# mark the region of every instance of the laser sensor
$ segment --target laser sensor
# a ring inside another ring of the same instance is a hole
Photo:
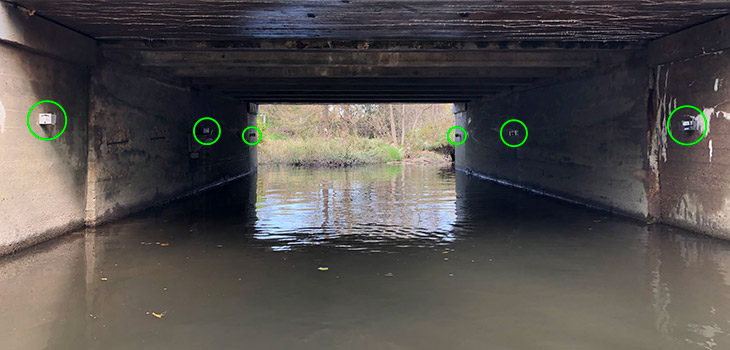
[[[698,131],[699,129],[699,125],[696,120],[682,120],[681,123],[682,130],[686,132]]]
[[[39,116],[39,122],[38,120],[39,125],[56,125],[57,121],[57,115],[52,113],[40,113]]]

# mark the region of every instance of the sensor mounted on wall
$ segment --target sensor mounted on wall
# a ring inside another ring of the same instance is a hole
[[[57,121],[57,115],[52,113],[40,113],[39,116],[39,122],[38,120],[39,125],[56,125]]]
[[[688,132],[694,131],[698,131],[699,129],[699,125],[696,120],[682,120],[681,123],[682,130]]]

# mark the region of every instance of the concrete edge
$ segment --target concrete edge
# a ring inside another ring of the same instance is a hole
[[[68,234],[83,229],[85,225],[83,220],[76,220],[68,224],[52,228],[42,232],[42,233],[33,236],[28,239],[17,242],[12,244],[0,246],[0,257],[10,255],[17,252]]]
[[[257,172],[258,168],[254,168],[254,169],[244,173],[222,179],[202,186],[172,197],[155,202],[146,204],[141,204],[125,208],[122,208],[110,213],[102,215],[92,220],[87,220],[84,225],[87,227],[95,227],[118,220],[125,217],[153,208],[159,207],[181,199],[195,195],[229,183],[250,175]]]
[[[542,189],[532,188],[509,181],[482,174],[467,168],[461,167],[456,167],[456,170],[463,172],[468,175],[507,186],[566,202],[596,210],[604,211],[630,219],[639,221],[645,224],[650,225],[660,224],[679,228],[695,234],[707,236],[723,240],[730,240],[730,233],[718,228],[693,226],[684,221],[664,218],[658,219],[650,217],[641,217],[634,214],[596,203],[590,203],[564,195],[551,193]]]
[[[642,216],[599,203],[586,201],[585,199],[576,198],[566,194],[562,194],[554,193],[544,189],[522,185],[508,180],[498,178],[480,173],[468,168],[456,166],[455,169],[468,175],[510,187],[555,199],[565,202],[597,210],[608,212],[612,214],[618,215],[649,224],[654,223],[650,217]]]
[[[100,225],[110,223],[116,220],[153,208],[165,205],[178,200],[195,195],[229,183],[253,174],[259,169],[255,168],[248,172],[219,180],[165,200],[150,204],[137,206],[122,211],[118,211],[112,214],[99,219],[92,223],[81,220],[76,220],[68,224],[47,230],[26,240],[18,242],[13,244],[0,246],[0,257],[7,256],[59,237],[64,236],[79,231],[88,227],[96,227]]]
[[[730,240],[730,234],[727,230],[722,228],[718,228],[713,225],[692,225],[686,221],[678,220],[671,218],[663,218],[660,223],[675,227],[699,234],[723,240]]]

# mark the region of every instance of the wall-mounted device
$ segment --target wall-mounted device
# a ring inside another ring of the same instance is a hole
[[[696,120],[692,119],[693,120],[682,120],[681,123],[682,130],[686,132],[698,131],[699,129],[699,125]]]
[[[56,125],[57,121],[57,115],[52,113],[40,113],[39,116],[39,122],[38,120],[39,125]]]

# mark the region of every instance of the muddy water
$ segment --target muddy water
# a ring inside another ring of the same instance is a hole
[[[581,349],[730,349],[730,244],[662,226],[652,226],[513,190],[438,168],[387,166],[344,170],[264,168],[255,177],[93,230],[81,232],[0,260],[0,349]]]

